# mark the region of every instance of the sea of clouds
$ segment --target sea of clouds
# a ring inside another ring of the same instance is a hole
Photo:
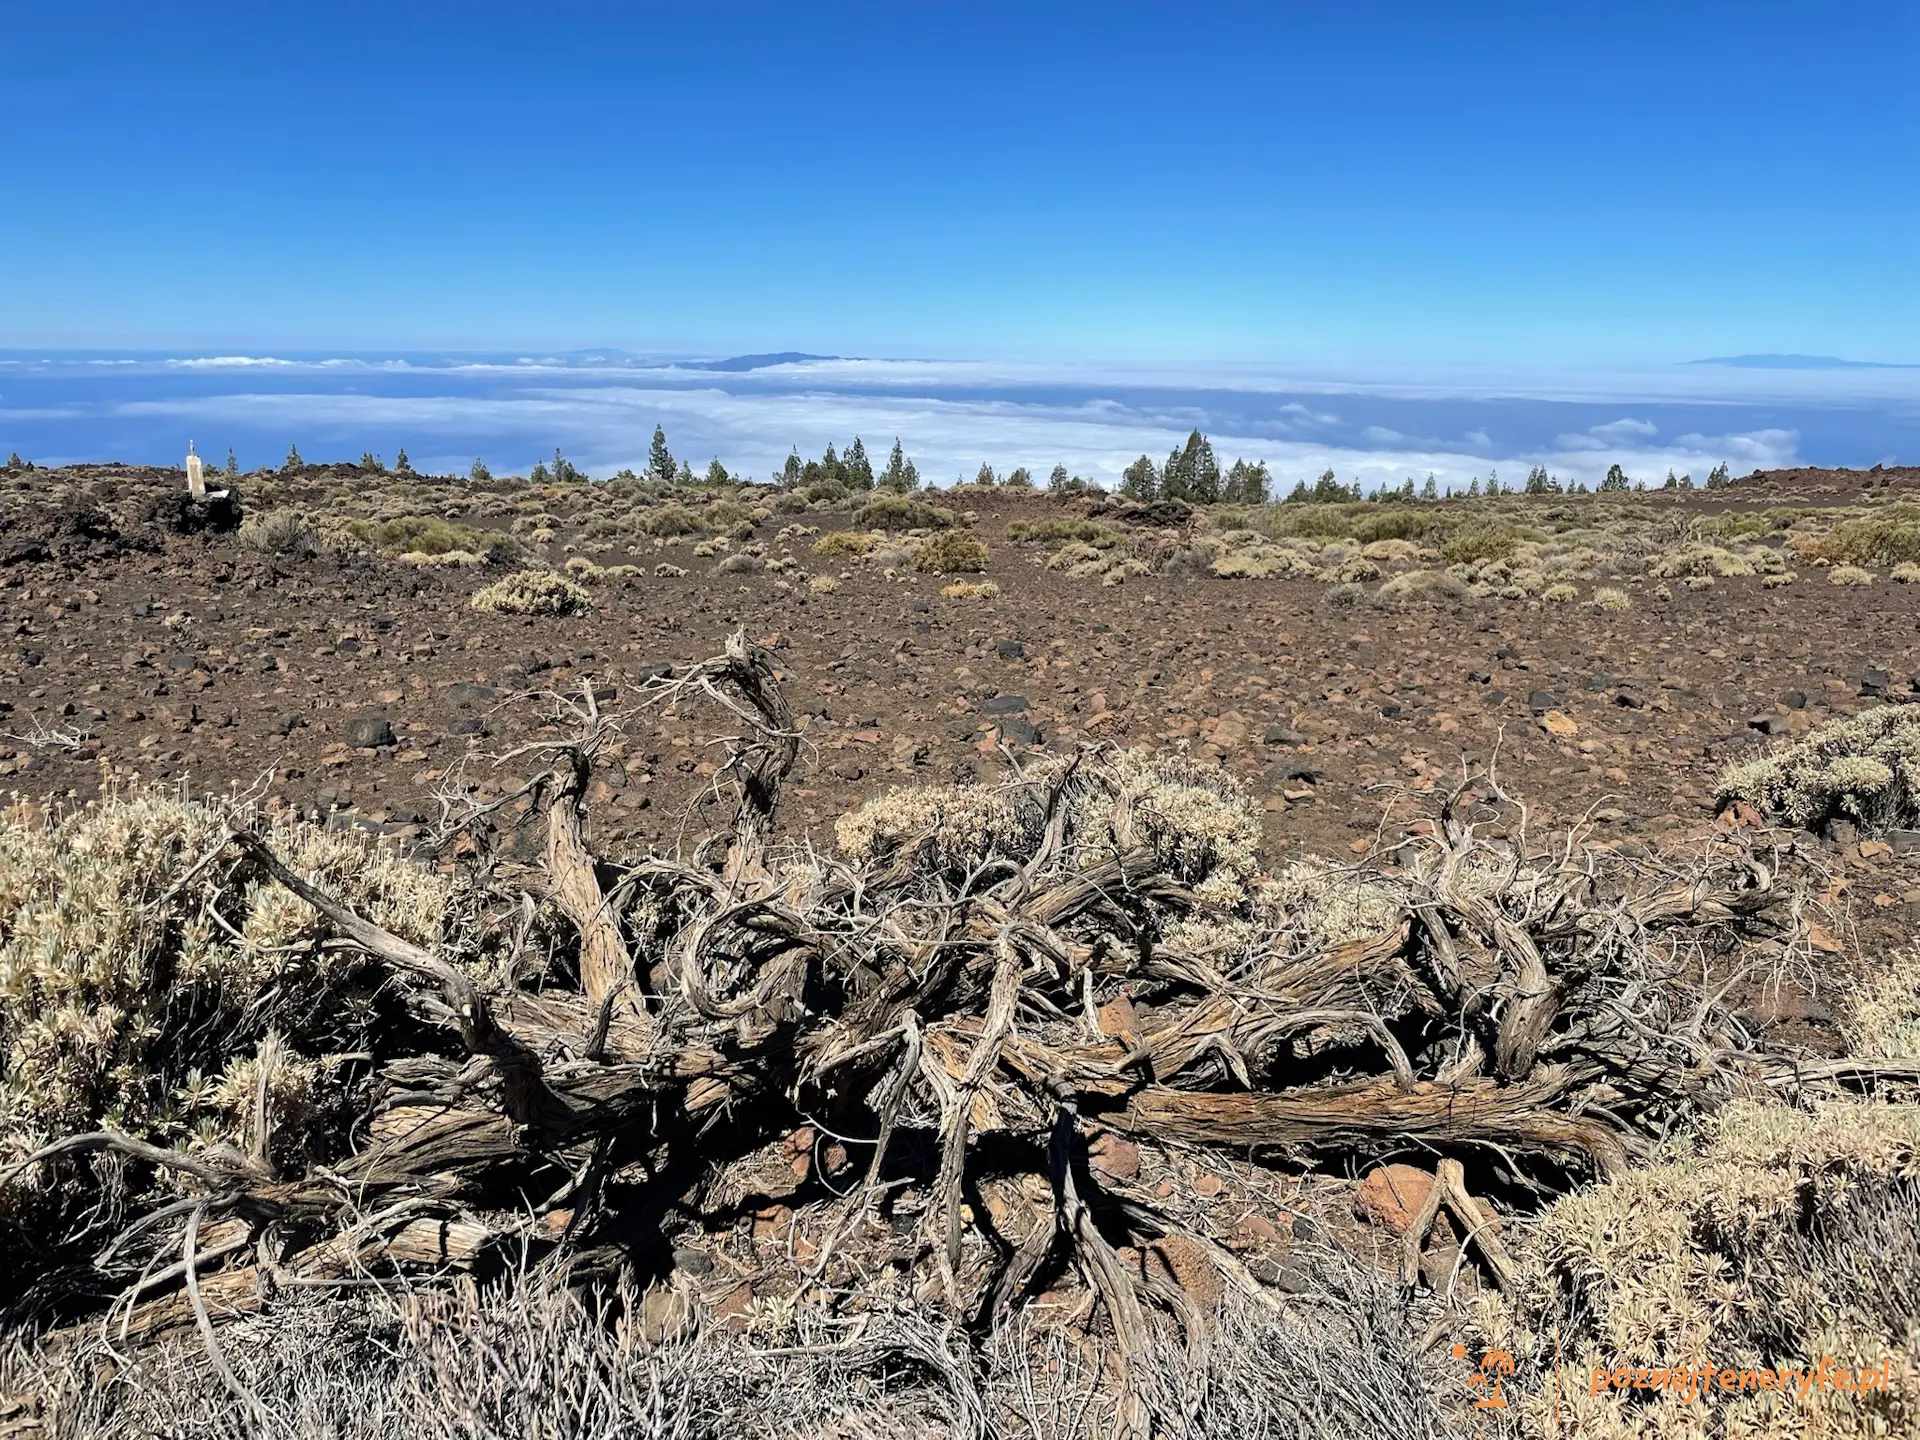
[[[1920,370],[1759,369],[1707,364],[1586,371],[1442,367],[1362,374],[1302,366],[1053,364],[922,360],[813,359],[735,370],[608,352],[544,355],[39,354],[0,352],[0,448],[48,465],[80,460],[176,461],[190,440],[217,463],[231,446],[243,467],[279,462],[292,443],[312,462],[407,450],[416,470],[462,472],[480,456],[498,473],[522,473],[556,447],[595,476],[643,466],[655,424],[697,471],[716,455],[734,472],[765,478],[796,448],[806,457],[860,435],[878,463],[897,436],[934,484],[1025,465],[1040,479],[1056,462],[1110,485],[1138,454],[1162,458],[1195,427],[1210,435],[1222,460],[1265,459],[1281,488],[1329,469],[1366,487],[1433,475],[1448,489],[1495,471],[1511,483],[1539,464],[1565,481],[1597,482],[1612,463],[1656,485],[1671,470],[1700,477],[1723,461],[1736,473],[1797,463],[1851,465],[1920,461]]]

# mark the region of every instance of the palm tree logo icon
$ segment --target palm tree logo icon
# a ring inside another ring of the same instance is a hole
[[[1508,1402],[1502,1391],[1502,1379],[1514,1375],[1516,1359],[1508,1352],[1497,1348],[1484,1352],[1477,1371],[1468,1377],[1467,1384],[1477,1397],[1474,1403],[1475,1408],[1488,1409],[1503,1409],[1508,1407]],[[1455,1359],[1466,1359],[1469,1353],[1465,1344],[1455,1344],[1451,1350]]]

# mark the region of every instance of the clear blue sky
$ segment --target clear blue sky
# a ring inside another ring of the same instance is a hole
[[[1129,4],[457,3],[35,4],[0,0],[0,346],[620,347],[715,354],[763,349],[920,356],[1655,361],[1764,349],[1920,361],[1920,6],[1907,3]]]

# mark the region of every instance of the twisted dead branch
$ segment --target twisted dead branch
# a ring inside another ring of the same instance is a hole
[[[108,1279],[178,1234],[185,1266],[134,1281],[119,1334],[146,1337],[262,1305],[274,1287],[479,1263],[489,1246],[633,1246],[697,1176],[819,1115],[869,1153],[827,1252],[873,1207],[920,1199],[911,1264],[927,1268],[957,1315],[1004,1316],[1052,1262],[1084,1272],[1117,1339],[1127,1430],[1146,1435],[1161,1403],[1127,1368],[1152,1345],[1153,1300],[1198,1336],[1189,1301],[1134,1284],[1117,1247],[1181,1233],[1177,1224],[1100,1184],[1085,1158],[1092,1126],[1171,1148],[1363,1157],[1417,1144],[1446,1155],[1419,1234],[1445,1204],[1500,1283],[1513,1269],[1457,1158],[1495,1153],[1538,1165],[1545,1183],[1621,1167],[1679,1118],[1745,1086],[1835,1084],[1859,1073],[1761,1055],[1678,954],[1721,950],[1778,925],[1784,882],[1767,859],[1729,846],[1649,885],[1574,844],[1537,854],[1491,778],[1467,776],[1400,852],[1397,872],[1302,871],[1260,881],[1234,848],[1252,821],[1222,779],[1088,749],[994,787],[869,816],[874,840],[845,860],[776,840],[780,791],[799,757],[799,734],[771,654],[736,634],[724,652],[647,693],[648,704],[708,699],[741,722],[719,776],[734,789],[728,821],[685,853],[611,866],[588,846],[586,795],[620,718],[602,715],[587,686],[574,738],[547,746],[545,878],[567,964],[525,985],[392,935],[294,871],[251,829],[236,828],[230,845],[246,863],[308,904],[405,999],[423,1027],[412,1049],[375,1055],[365,1120],[332,1163],[282,1177],[267,1163],[265,1088],[254,1154],[189,1151],[104,1132],[56,1140],[22,1163],[77,1177],[77,1156],[104,1150],[167,1178],[143,1217],[95,1258]],[[1025,1165],[1053,1194],[1052,1222],[1013,1246],[989,1234],[972,1199],[989,1136],[997,1166]],[[243,1241],[195,1250],[207,1220],[233,1224]],[[1231,1280],[1258,1288],[1237,1261],[1221,1257]]]

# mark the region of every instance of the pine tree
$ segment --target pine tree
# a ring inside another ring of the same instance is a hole
[[[650,479],[662,484],[671,484],[675,479],[679,468],[669,450],[663,427],[657,424],[651,441],[647,474]]]
[[[1731,484],[1730,468],[1727,463],[1723,461],[1710,471],[1705,487],[1710,490],[1723,488]]]
[[[1143,454],[1123,471],[1119,495],[1136,501],[1151,502],[1160,498],[1163,493],[1161,475],[1150,458]]]
[[[10,453],[6,466],[8,471],[16,471],[25,468],[25,463],[16,450]],[[297,464],[297,454],[294,459]]]
[[[1467,498],[1479,498],[1481,493],[1479,478],[1476,476],[1471,479],[1470,484],[1466,492]]]
[[[396,473],[403,474],[412,474],[413,470],[408,456],[405,450],[402,448],[398,451],[394,468]]]
[[[1196,430],[1189,438],[1187,466],[1189,473],[1189,489],[1196,503],[1217,504],[1221,497],[1222,475],[1216,456],[1210,441]]]
[[[829,480],[845,486],[845,472],[843,464],[833,445],[829,442],[819,465],[819,478]]]
[[[911,462],[905,458],[900,440],[896,436],[886,467],[876,481],[880,488],[897,493],[907,493],[918,486],[918,475]]]
[[[1430,472],[1421,491],[1421,499],[1428,501],[1435,501],[1440,498],[1435,475]]]
[[[1220,499],[1227,503],[1246,505],[1261,505],[1269,502],[1271,478],[1263,461],[1251,465],[1243,459],[1237,459],[1229,469],[1221,487]]]
[[[871,464],[860,437],[856,436],[846,453],[843,463],[846,474],[844,482],[851,491],[871,491],[874,486],[874,476]]]
[[[556,446],[553,453],[553,461],[551,469],[551,480],[555,483],[573,483],[585,481],[588,477],[563,456],[560,448]]]
[[[492,480],[492,473],[482,458],[477,457],[470,468],[469,475],[470,481],[477,483],[486,483]]]
[[[283,468],[292,471],[296,471],[304,468],[304,463],[297,449],[297,445],[291,444]]]
[[[705,477],[705,484],[709,486],[723,486],[729,484],[731,480],[729,473],[716,456],[711,461]]]
[[[529,483],[536,485],[544,485],[549,483],[550,477],[546,464],[542,462],[536,462],[529,474]]]
[[[1530,495],[1550,493],[1550,478],[1545,468],[1540,466],[1535,466],[1529,472],[1523,492]]]
[[[1001,482],[1004,488],[1031,490],[1033,486],[1031,472],[1025,467],[1016,467]]]
[[[1050,472],[1047,489],[1051,492],[1062,492],[1068,487],[1070,480],[1069,472],[1065,464],[1056,464]]]
[[[224,469],[226,474],[231,477],[240,475],[240,471],[234,449],[230,447],[227,455]]]
[[[990,464],[983,462],[976,474],[973,482],[977,487],[992,488],[997,484],[997,477]]]
[[[361,470],[376,473],[385,473],[385,466],[379,457],[369,452],[364,452],[358,465]]]
[[[781,483],[788,488],[794,488],[801,483],[804,473],[804,467],[798,454],[797,447],[793,447],[784,462],[781,472]]]
[[[1490,470],[1484,494],[1490,498],[1496,498],[1504,493],[1498,478],[1497,470]]]
[[[1600,483],[1599,490],[1603,493],[1613,493],[1624,492],[1630,489],[1630,483],[1622,467],[1616,462],[1610,466],[1604,478]],[[1669,482],[1673,476],[1669,471]]]

